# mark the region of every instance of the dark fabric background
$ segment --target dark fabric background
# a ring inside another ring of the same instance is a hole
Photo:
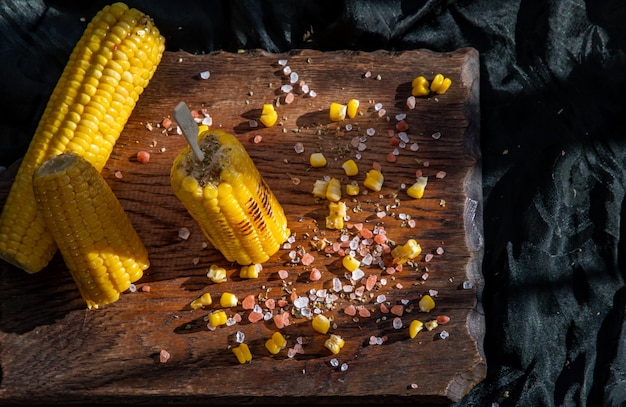
[[[364,1],[350,0],[130,1],[126,3],[151,15],[166,38],[168,50],[183,50],[193,53],[259,48],[278,53],[294,48],[372,50],[401,50],[425,48],[443,52],[470,46],[481,52],[481,132],[484,200],[485,253],[483,271],[485,282],[483,297],[486,326],[485,350],[489,376],[458,403],[458,407],[484,406],[622,406],[626,399],[626,355],[624,325],[626,299],[624,254],[626,162],[625,128],[626,92],[626,3],[622,0],[591,1],[523,0],[468,0]],[[99,1],[0,0],[0,165],[7,166],[23,155],[49,96],[75,44],[89,19],[108,2]]]

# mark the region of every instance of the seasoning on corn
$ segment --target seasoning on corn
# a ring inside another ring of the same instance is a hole
[[[330,229],[343,229],[344,225],[344,221],[347,211],[345,202],[339,201],[337,202],[329,202],[329,214],[326,218],[326,227]]]
[[[312,322],[312,326],[315,331],[320,333],[325,335],[328,331],[330,327],[330,320],[325,315],[321,314],[317,314],[313,319]]]
[[[422,297],[418,303],[418,304],[420,311],[425,312],[430,312],[435,306],[435,302],[433,298],[429,295],[427,294]]]
[[[321,179],[315,181],[312,192],[315,197],[325,199],[329,181]]]
[[[227,277],[226,270],[223,268],[215,264],[213,264],[209,267],[209,271],[207,272],[207,276],[212,282],[217,283],[222,283],[227,281]]]
[[[452,81],[448,78],[441,74],[436,74],[432,81],[430,85],[430,90],[439,94],[443,94],[448,90],[451,85]]]
[[[367,188],[373,191],[378,192],[380,191],[384,182],[384,176],[378,169],[372,169],[367,172],[366,177],[363,183]]]
[[[395,264],[401,265],[406,263],[411,260],[415,259],[422,251],[421,245],[414,239],[410,239],[403,245],[399,245],[394,248],[391,252],[391,254],[394,259]]]
[[[213,310],[208,316],[208,326],[213,328],[226,324],[226,323],[228,319],[225,311],[223,310]]]
[[[220,306],[226,308],[233,307],[237,306],[238,302],[238,299],[236,295],[232,293],[228,292],[224,292],[220,297]]]
[[[428,178],[424,176],[421,176],[417,178],[416,182],[411,185],[407,190],[407,194],[412,198],[421,199],[425,191],[426,185],[427,187]]]
[[[347,270],[351,272],[357,269],[360,265],[360,261],[353,256],[353,255],[349,253],[344,256],[342,260],[342,264]]]
[[[232,348],[231,349],[233,353],[236,357],[240,364],[250,363],[252,359],[252,355],[247,344],[243,343],[241,343],[237,346]]]
[[[317,153],[311,153],[309,161],[311,166],[317,168],[325,167],[327,164],[327,160],[324,155],[324,154],[320,152],[315,152]]]
[[[424,323],[418,320],[413,320],[410,325],[409,328],[409,335],[411,339],[415,338],[419,332],[423,330],[424,326]]]
[[[326,348],[330,350],[333,354],[338,354],[343,347],[345,343],[344,339],[340,336],[335,334],[331,334],[329,338],[326,340],[324,344]]]
[[[256,264],[246,265],[241,267],[240,272],[240,278],[247,279],[251,279],[258,278],[261,270],[263,268],[261,264],[257,263]]]
[[[206,292],[199,297],[193,300],[190,305],[190,308],[195,310],[196,309],[200,309],[204,307],[212,304],[212,298],[210,293]]]
[[[347,110],[347,106],[336,102],[331,102],[329,110],[329,114],[330,120],[336,122],[344,120],[346,116]]]
[[[76,45],[60,78],[52,93],[15,178],[0,217],[0,258],[30,273],[38,272],[48,264],[58,247],[46,227],[33,195],[32,176],[36,168],[48,158],[70,151],[83,156],[99,171],[103,168],[140,95],[148,84],[160,61],[165,48],[165,41],[151,18],[140,11],[118,2],[103,8],[90,22]]]
[[[243,146],[236,137],[221,130],[207,130],[197,136],[198,144],[192,130],[186,130],[184,133],[190,144],[179,153],[175,159],[170,172],[171,184],[175,194],[199,225],[203,233],[212,245],[221,252],[228,261],[234,261],[241,265],[265,262],[280,249],[280,245],[288,239],[290,232],[284,211]],[[194,123],[186,105],[182,101],[173,111],[178,122]]]
[[[359,171],[357,163],[352,159],[348,159],[342,164],[342,168],[344,169],[346,175],[349,176],[353,176],[357,175]]]
[[[351,99],[347,104],[346,115],[347,113],[348,118],[355,118],[358,113],[358,109],[360,104],[359,100],[355,99]]]
[[[427,96],[430,92],[428,80],[423,76],[417,76],[412,82],[412,90],[411,92],[412,96]]]
[[[271,337],[265,342],[265,346],[268,351],[272,354],[276,354],[286,347],[287,341],[279,331],[273,333]]]
[[[342,188],[341,184],[340,179],[332,177],[328,182],[326,193],[326,199],[332,202],[336,202],[340,200],[342,195]]]
[[[33,172],[33,193],[45,226],[56,243],[76,284],[89,309],[117,301],[121,293],[129,289],[131,285],[142,277],[143,273],[150,265],[147,251],[122,206],[109,186],[94,166],[83,157],[72,153],[63,153],[47,160]]]

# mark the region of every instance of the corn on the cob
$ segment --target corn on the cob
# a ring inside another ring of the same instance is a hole
[[[244,147],[235,136],[221,130],[206,130],[199,135],[199,144],[204,153],[204,160],[200,161],[193,155],[189,145],[178,154],[171,169],[171,185],[176,195],[199,225],[205,236],[213,246],[221,252],[227,260],[236,262],[242,265],[265,262],[280,249],[280,245],[291,235],[283,209],[256,167]]]
[[[89,308],[94,308],[117,301],[121,293],[142,277],[143,271],[149,267],[148,253],[120,203],[109,186],[93,165],[80,155],[69,153],[65,153],[46,160],[33,174],[33,189],[40,213],[47,229],[57,244],[68,268]]]
[[[38,272],[47,265],[58,248],[51,235],[46,229],[33,195],[32,176],[36,168],[47,159],[66,151],[72,151],[85,157],[99,171],[103,168],[136,102],[154,73],[165,49],[164,39],[150,17],[136,9],[129,9],[124,3],[116,3],[103,8],[88,25],[73,51],[65,68],[51,96],[27,151],[23,159],[0,216],[0,258],[30,273]]]

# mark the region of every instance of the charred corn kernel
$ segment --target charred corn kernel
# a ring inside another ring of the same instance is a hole
[[[208,324],[212,327],[217,327],[226,324],[228,318],[226,312],[223,310],[215,310],[209,314],[208,317]]]
[[[338,354],[345,343],[344,339],[338,335],[334,334],[331,334],[329,338],[326,340],[324,344],[326,348],[330,350],[333,354]]]
[[[241,343],[237,346],[232,348],[231,349],[233,353],[236,357],[240,364],[250,363],[252,359],[252,355],[247,344],[243,343]]]
[[[326,227],[330,229],[342,229],[344,226],[344,221],[347,211],[345,202],[340,201],[338,202],[329,202],[329,214],[326,218]]]
[[[410,239],[403,245],[398,245],[392,250],[391,254],[396,264],[404,264],[411,260],[415,259],[422,251],[420,244],[414,239]]]
[[[312,192],[315,197],[324,199],[326,198],[326,194],[328,187],[328,182],[329,181],[320,179],[315,181]]]
[[[355,181],[345,185],[345,191],[347,195],[352,196],[356,196],[360,193],[360,188],[357,182]]]
[[[353,256],[352,254],[348,253],[343,257],[342,262],[343,267],[347,269],[347,270],[351,272],[357,269],[360,265],[360,261]]]
[[[33,178],[33,192],[46,227],[56,243],[68,268],[89,308],[95,308],[118,300],[121,293],[130,288],[131,284],[140,279],[149,265],[148,255],[147,251],[120,203],[109,186],[94,166],[79,154],[63,153],[47,160],[34,171]]]
[[[330,327],[330,322],[329,318],[321,314],[318,314],[313,318],[312,322],[312,326],[315,331],[320,333],[325,335],[328,331]]]
[[[238,303],[238,299],[236,295],[232,293],[228,292],[224,292],[220,297],[220,306],[225,308],[238,306],[237,305]]]
[[[348,118],[355,118],[358,113],[358,109],[360,104],[359,100],[355,99],[351,99],[347,104],[346,115],[347,113]]]
[[[209,267],[209,271],[207,272],[207,276],[212,282],[217,283],[222,283],[227,281],[227,277],[226,270],[223,268],[215,264],[213,264]]]
[[[346,175],[349,176],[353,176],[357,175],[359,171],[357,163],[352,159],[348,159],[342,164],[342,168],[344,169]]]
[[[327,160],[323,153],[317,152],[311,154],[309,160],[311,166],[317,168],[325,167],[327,164]]]
[[[38,272],[47,265],[57,250],[57,245],[46,227],[33,195],[32,176],[36,168],[47,159],[67,151],[82,155],[99,171],[103,168],[136,102],[151,78],[161,59],[165,46],[164,39],[150,17],[138,10],[121,3],[114,3],[103,8],[90,22],[73,50],[60,78],[52,93],[18,171],[0,215],[0,258],[30,273]]]
[[[275,125],[278,119],[278,114],[274,107],[271,103],[268,103],[263,105],[263,106],[260,118],[261,123],[266,127],[271,127]]]
[[[175,159],[170,174],[173,191],[199,225],[205,236],[213,246],[221,252],[228,261],[234,261],[241,265],[265,262],[280,249],[280,245],[291,235],[283,209],[256,167],[244,147],[235,136],[220,130],[209,130],[199,134],[199,145],[205,156],[202,162],[196,159],[188,145]]]
[[[326,199],[332,202],[336,202],[340,200],[342,195],[342,188],[341,183],[339,179],[333,177],[329,180],[328,185],[326,191]]]
[[[268,351],[273,354],[276,354],[286,347],[287,341],[280,332],[274,332],[272,336],[266,341],[265,346]]]
[[[433,79],[430,86],[430,90],[439,94],[443,94],[444,93],[448,90],[451,85],[451,79],[445,77],[441,74],[437,74]]]
[[[347,110],[347,106],[336,102],[332,102],[330,105],[329,114],[330,120],[336,122],[344,120],[346,116]]]
[[[257,263],[256,264],[246,265],[247,266],[242,266],[240,270],[240,278],[247,279],[249,279],[258,278],[261,270],[263,268],[261,264]]]
[[[413,320],[410,325],[409,328],[409,335],[411,339],[415,338],[419,332],[423,330],[424,326],[424,323],[418,320]]]
[[[417,178],[416,182],[411,185],[407,190],[407,194],[412,198],[421,199],[425,191],[426,185],[427,187],[428,178],[424,176],[421,176]]]
[[[376,192],[380,191],[384,182],[384,178],[383,174],[379,171],[375,169],[372,169],[367,172],[366,177],[363,183],[367,188],[371,190]]]
[[[195,299],[191,302],[190,307],[192,309],[199,309],[212,304],[212,299],[211,294],[207,292],[208,293],[205,293],[201,296]]]
[[[429,83],[427,79],[423,76],[417,76],[412,82],[412,90],[411,92],[412,96],[424,96],[428,95],[430,91],[429,88]]]
[[[420,311],[425,312],[430,312],[435,306],[435,302],[433,298],[430,295],[426,294],[420,300],[418,304]]]

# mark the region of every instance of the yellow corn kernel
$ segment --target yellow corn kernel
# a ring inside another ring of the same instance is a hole
[[[309,161],[311,166],[317,168],[325,167],[327,164],[327,160],[324,155],[324,154],[320,152],[315,152],[317,153],[311,153]]]
[[[326,198],[326,194],[328,187],[328,182],[329,181],[320,179],[315,181],[312,192],[315,197],[324,199]]]
[[[357,175],[359,171],[357,163],[352,159],[348,159],[342,164],[342,168],[344,169],[346,175],[349,176],[353,176]]]
[[[347,211],[345,202],[340,201],[338,202],[329,202],[329,214],[326,218],[326,227],[330,229],[342,229],[344,226],[344,219],[346,215]]]
[[[125,211],[109,186],[94,166],[79,154],[63,153],[47,160],[34,171],[33,178],[33,193],[45,226],[56,243],[76,284],[89,309],[117,301],[121,293],[130,288],[131,284],[140,279],[149,266],[148,253]]]
[[[445,77],[441,74],[437,74],[433,79],[433,80],[430,86],[430,90],[439,94],[443,94],[444,93],[448,90],[451,85],[451,79]]]
[[[261,270],[263,268],[261,264],[257,263],[256,264],[246,265],[247,266],[242,266],[240,270],[240,278],[247,279],[249,279],[258,278]]]
[[[190,307],[192,309],[199,309],[212,304],[212,299],[211,295],[208,291],[207,293],[205,293],[201,296],[195,299],[191,302]]]
[[[266,341],[265,346],[268,351],[273,354],[276,354],[286,347],[287,341],[280,332],[274,332],[272,336]]]
[[[429,83],[427,79],[423,76],[417,76],[412,82],[412,90],[411,92],[412,96],[416,96],[417,97],[421,96],[425,96],[429,94]]]
[[[209,267],[209,271],[207,272],[207,276],[212,282],[217,283],[222,283],[227,281],[227,277],[226,270],[223,268],[215,264],[213,264]]]
[[[396,264],[404,264],[411,260],[415,259],[422,252],[421,245],[414,239],[410,239],[403,245],[399,245],[394,248],[391,252],[392,257],[393,257]]]
[[[233,353],[236,357],[240,364],[250,363],[252,359],[252,355],[247,344],[243,343],[241,343],[237,346],[232,348],[231,349]]]
[[[418,320],[413,320],[410,325],[409,328],[409,335],[411,339],[415,338],[419,332],[423,330],[424,326],[424,323]]]
[[[105,7],[90,21],[74,49],[51,95],[18,171],[0,215],[0,258],[30,273],[38,272],[47,265],[57,250],[57,245],[47,228],[33,195],[32,178],[34,170],[47,159],[65,152],[73,152],[84,157],[100,172],[103,168],[141,93],[153,76],[165,49],[165,40],[149,16],[120,2]]]
[[[211,327],[217,327],[226,324],[228,318],[226,312],[223,310],[215,310],[209,314],[208,317],[208,325]]]
[[[271,103],[263,104],[262,112],[260,118],[260,122],[266,127],[271,127],[275,125],[278,119],[278,114],[274,107]]]
[[[426,294],[420,300],[418,304],[420,311],[425,312],[430,312],[435,306],[435,302],[433,298],[430,295]]]
[[[290,232],[284,211],[243,146],[236,137],[221,130],[209,130],[199,135],[199,146],[205,153],[204,161],[200,162],[193,154],[189,145],[175,157],[170,174],[173,191],[199,225],[205,236],[213,246],[221,252],[228,261],[234,261],[241,265],[265,262],[280,249],[280,245],[288,239]]]
[[[228,292],[223,292],[220,298],[220,305],[225,308],[238,306],[237,305],[238,303],[238,299],[236,295],[232,293]]]
[[[375,169],[372,169],[367,172],[366,177],[363,183],[367,188],[371,190],[376,192],[380,191],[384,182],[384,178],[383,174],[379,171]]]
[[[326,191],[326,199],[332,202],[336,202],[341,199],[342,189],[341,183],[339,179],[333,177],[328,181],[328,185]]]
[[[348,102],[346,112],[348,118],[355,118],[358,113],[358,109],[360,104],[359,100],[355,99],[352,99]]]
[[[347,110],[347,106],[343,104],[332,102],[330,105],[329,114],[330,120],[336,122],[344,120],[346,116]]]
[[[360,261],[353,256],[352,254],[348,253],[343,257],[342,262],[343,267],[347,269],[347,270],[351,272],[357,269],[360,265]]]
[[[422,198],[425,191],[426,185],[427,187],[428,178],[424,176],[421,176],[417,178],[416,182],[407,189],[407,193],[410,197],[418,199]]]
[[[328,331],[330,327],[330,320],[325,316],[321,314],[318,314],[313,318],[312,323],[312,327],[315,331],[320,333],[325,335]]]
[[[352,196],[356,196],[360,193],[360,188],[357,182],[356,181],[352,181],[351,183],[345,185],[345,191],[347,195]]]
[[[326,340],[324,344],[326,348],[330,350],[333,354],[338,354],[343,347],[345,343],[344,339],[338,335],[334,334],[331,334],[329,338]]]
[[[429,320],[431,321],[427,321],[424,325],[428,331],[432,331],[433,329],[437,328],[439,324],[438,323],[436,320]]]

